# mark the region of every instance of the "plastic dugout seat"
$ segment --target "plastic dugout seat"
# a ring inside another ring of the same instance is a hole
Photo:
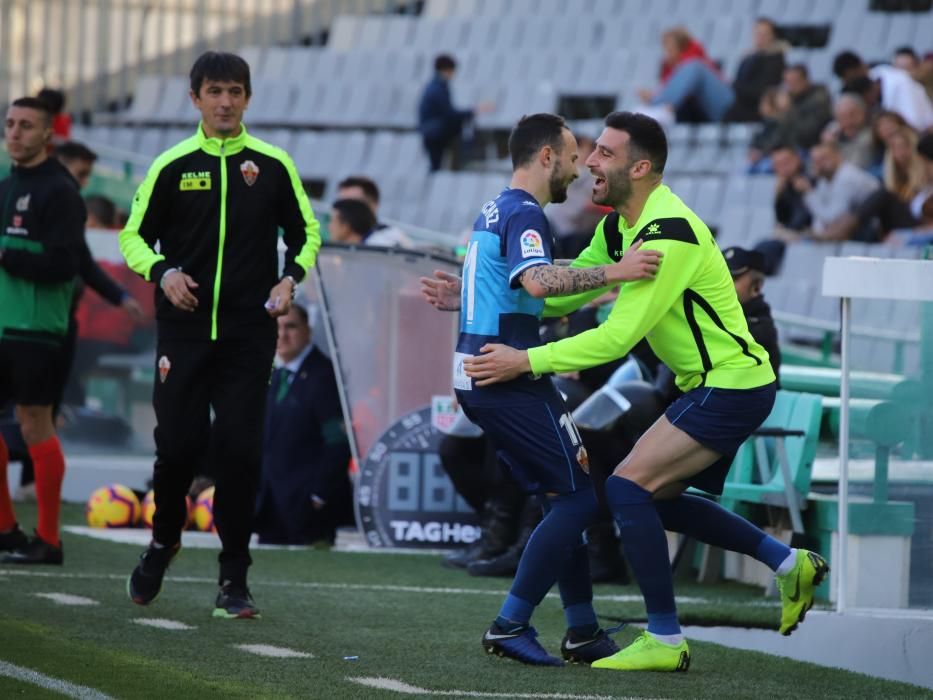
[[[721,250],[736,245],[747,247],[748,235],[748,209],[741,205],[728,204],[721,213],[717,235],[717,243]]]
[[[696,189],[694,205],[695,211],[708,226],[717,225],[721,223],[724,183],[722,179],[714,176],[708,176],[699,179]]]
[[[896,49],[902,46],[913,46],[914,42],[915,36],[926,36],[923,34],[917,34],[918,28],[918,23],[916,17],[912,14],[896,14],[891,17],[887,38],[885,55],[889,55]]]
[[[743,146],[747,146],[755,132],[758,125],[749,123],[730,123],[725,125],[725,131],[724,133],[726,142],[732,144],[739,144]]]
[[[123,121],[128,123],[145,122],[150,121],[160,104],[162,98],[163,80],[162,76],[156,75],[143,75],[137,81],[133,96],[133,102],[123,117]]]
[[[362,23],[363,17],[354,15],[339,15],[334,18],[328,37],[327,47],[333,50],[345,51],[350,50],[358,46],[362,27]]]
[[[291,47],[270,47],[266,50],[264,60],[262,66],[262,70],[252,73],[254,81],[258,82],[263,81],[282,81],[287,80],[293,75],[291,62],[292,52]]]
[[[755,206],[762,206],[773,207],[777,181],[775,176],[771,175],[753,175],[749,176],[749,203]]]
[[[282,116],[281,123],[293,126],[307,126],[318,123],[317,116],[323,99],[322,95],[326,91],[325,83],[309,80],[295,88],[296,97],[291,109]]]
[[[809,18],[810,24],[831,24],[835,22],[843,9],[850,10],[851,8],[841,6],[845,0],[819,0],[819,2],[813,2]]]
[[[885,13],[869,13],[864,16],[856,34],[850,45],[859,47],[864,59],[868,61],[888,58],[886,51],[888,30],[890,23],[890,16]]]
[[[466,48],[483,51],[494,50],[499,47],[498,41],[501,33],[500,18],[496,15],[471,16],[466,28],[468,41]]]
[[[723,505],[741,502],[778,506],[788,509],[794,532],[803,533],[801,510],[805,508],[812,478],[812,468],[817,446],[822,412],[822,396],[779,390],[771,414],[751,438],[755,467],[752,474],[760,479],[761,484],[727,479],[722,496]]]
[[[422,17],[430,17],[434,18],[447,17],[457,13],[457,7],[460,3],[459,0],[426,0],[422,13]]]
[[[162,150],[163,130],[158,128],[144,128],[140,130],[140,137],[137,146],[137,152],[144,156],[152,158],[159,154]]]
[[[305,131],[299,134],[293,146],[292,156],[301,179],[312,179],[319,173],[318,162],[320,158],[322,137],[321,132]]]

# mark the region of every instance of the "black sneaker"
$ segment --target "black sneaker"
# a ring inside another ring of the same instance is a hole
[[[20,529],[19,525],[15,523],[13,527],[8,531],[0,534],[0,551],[8,551],[17,550],[27,545],[28,539],[25,533]]]
[[[2,562],[8,564],[44,564],[63,565],[63,551],[61,545],[57,546],[50,544],[35,534],[32,538],[28,538],[25,544],[8,554],[3,558]]]
[[[606,631],[599,629],[593,637],[586,638],[569,629],[561,642],[561,655],[567,662],[590,664],[594,661],[610,656],[618,652],[620,648],[608,635]]]
[[[236,585],[229,581],[225,581],[217,595],[213,617],[228,619],[247,619],[260,618],[260,611],[255,605],[247,587]]]
[[[156,547],[150,544],[140,557],[139,563],[134,569],[127,581],[127,592],[131,600],[138,605],[148,605],[157,597],[161,590],[164,575],[169,565],[180,549],[180,543],[170,547]]]

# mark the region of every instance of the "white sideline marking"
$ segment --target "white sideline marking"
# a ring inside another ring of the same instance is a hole
[[[56,692],[71,698],[82,700],[115,700],[111,697],[93,688],[74,684],[49,676],[40,673],[31,669],[0,661],[0,675],[26,682],[52,692]]]
[[[398,585],[310,582],[264,581],[260,580],[253,583],[254,587],[274,587],[331,590],[353,590],[377,592],[396,592],[420,594],[502,596],[507,594],[507,590],[458,588],[450,587],[429,587]],[[126,574],[100,574],[55,572],[21,569],[0,569],[0,576],[19,576],[24,577],[126,581]],[[640,595],[624,594],[600,594],[592,596],[594,601],[615,602],[640,602],[644,599]],[[200,577],[178,577],[166,576],[165,580],[169,582],[183,583],[216,584],[216,578]],[[688,596],[678,596],[676,600],[686,603],[703,604],[716,602],[716,599]],[[778,603],[774,601],[747,600],[742,604],[752,607],[779,607]],[[559,598],[558,593],[550,593],[545,597],[553,599]]]
[[[182,622],[163,618],[134,618],[129,621],[135,624],[167,630],[187,630],[196,629],[196,627],[188,625]]]
[[[84,606],[97,605],[100,603],[93,599],[82,596],[74,595],[63,593],[52,592],[50,593],[33,593],[34,596],[47,599],[62,605],[75,606]]]
[[[591,695],[584,695],[561,693],[538,693],[490,692],[463,690],[439,690],[416,687],[399,680],[381,677],[361,677],[355,678],[349,677],[345,680],[368,687],[412,695],[446,696],[486,698],[512,698],[536,700],[616,700],[618,696]]]
[[[261,656],[276,658],[313,658],[312,654],[287,648],[263,644],[240,644],[233,647],[243,651]]]

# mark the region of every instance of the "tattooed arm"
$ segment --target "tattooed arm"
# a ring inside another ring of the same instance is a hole
[[[549,264],[532,267],[521,274],[520,281],[525,290],[534,297],[539,298],[570,295],[614,285],[621,282],[653,278],[660,262],[661,253],[654,250],[640,250],[641,241],[631,247],[618,263],[588,268],[567,268]]]

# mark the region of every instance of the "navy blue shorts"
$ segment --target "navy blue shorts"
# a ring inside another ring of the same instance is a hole
[[[526,394],[510,397],[499,395],[495,401],[485,400],[484,392],[477,390],[456,392],[458,400],[468,418],[481,427],[496,449],[498,457],[527,493],[552,493],[565,494],[591,488],[589,476],[579,465],[587,459],[579,433],[560,395],[548,379],[548,387],[536,396]]]
[[[714,494],[721,494],[726,476],[739,447],[764,421],[771,412],[776,397],[776,382],[753,389],[729,389],[702,387],[689,391],[669,406],[664,414],[669,421],[701,444],[719,453],[722,458],[687,481],[689,485]]]

